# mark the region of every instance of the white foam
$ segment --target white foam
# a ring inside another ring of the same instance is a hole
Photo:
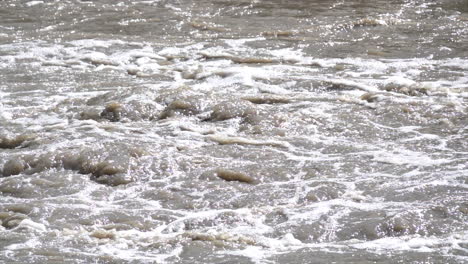
[[[468,241],[468,236],[462,233],[461,235],[452,234],[442,238],[432,237],[424,237],[417,235],[412,236],[394,237],[388,237],[370,241],[351,243],[350,246],[355,248],[362,249],[377,251],[379,253],[386,253],[389,251],[408,251],[427,252],[446,251],[449,247],[455,246],[459,243]]]
[[[43,232],[47,231],[47,229],[45,225],[40,223],[33,222],[32,220],[28,219],[23,219],[15,229],[28,229],[36,231]]]
[[[437,158],[435,159],[425,154],[407,150],[399,150],[391,152],[383,152],[379,151],[373,153],[374,160],[380,162],[401,165],[409,165],[422,166],[420,167],[439,165],[451,162],[451,160],[442,158]]]
[[[113,45],[123,45],[127,42],[125,42],[121,40],[109,40],[89,39],[80,39],[82,40],[78,40],[70,41],[70,44],[74,45],[77,47],[83,48],[87,48],[100,47],[107,48]],[[143,44],[138,44],[141,45]]]
[[[243,256],[248,258],[252,261],[257,264],[259,264],[276,263],[273,261],[269,261],[265,259],[270,256],[272,252],[269,252],[262,248],[263,247],[257,247],[251,246],[241,250],[233,251],[224,251],[223,254],[227,254]]]
[[[413,85],[417,83],[416,82],[407,78],[405,78],[401,76],[393,76],[384,81],[384,86],[392,85],[399,86],[406,86],[408,87]]]
[[[24,4],[29,7],[30,7],[42,4],[44,4],[44,1],[30,1]]]
[[[342,85],[356,88],[364,91],[371,92],[378,92],[379,90],[379,89],[373,86],[365,84],[366,83],[361,83],[354,81],[343,79],[330,79],[326,81],[328,81],[336,85]]]

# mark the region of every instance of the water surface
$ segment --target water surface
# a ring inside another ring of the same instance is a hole
[[[468,257],[468,0],[335,1],[227,0],[177,1],[11,1],[0,1],[0,263],[432,263],[464,263]]]

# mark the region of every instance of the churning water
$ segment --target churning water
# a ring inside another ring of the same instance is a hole
[[[464,0],[342,0],[269,0],[51,1],[0,0],[0,263],[467,263],[468,253],[468,1]]]

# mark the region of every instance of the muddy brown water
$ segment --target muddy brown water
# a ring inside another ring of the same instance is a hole
[[[468,257],[468,0],[336,1],[226,0],[94,1],[7,1],[0,1],[0,263],[465,263]]]

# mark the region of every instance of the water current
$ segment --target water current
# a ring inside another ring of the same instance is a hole
[[[51,1],[0,0],[0,263],[468,263],[468,0],[290,0],[269,0]]]

